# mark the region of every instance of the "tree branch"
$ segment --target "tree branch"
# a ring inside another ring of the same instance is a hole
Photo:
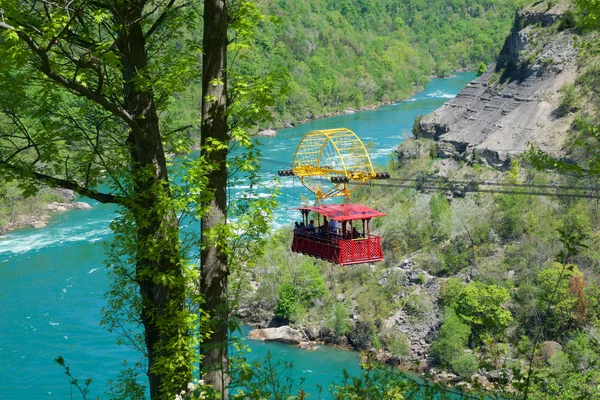
[[[24,41],[33,53],[37,55],[41,64],[40,67],[41,72],[60,85],[96,103],[114,115],[124,120],[131,129],[135,131],[139,131],[139,126],[133,117],[125,110],[97,93],[82,85],[61,75],[52,69],[47,53],[39,46],[31,36],[22,31],[18,30],[4,22],[0,22],[0,29],[12,31],[16,32],[19,38]]]
[[[157,30],[166,18],[171,8],[175,2],[175,0],[170,0],[166,7],[166,8],[157,19],[149,29],[144,36],[146,40],[147,39]]]
[[[144,35],[145,39],[148,39],[162,24],[167,17],[170,12],[175,11],[190,5],[190,3],[184,3],[178,6],[173,8],[173,4],[175,3],[175,0],[170,0],[165,9],[149,29]]]
[[[73,14],[69,19],[60,32],[53,37],[51,39],[48,44],[44,50],[47,53],[54,45],[59,38],[61,36],[68,30],[71,24],[78,16],[83,10],[87,2],[88,1],[84,1],[81,5]]]
[[[31,171],[25,168],[12,165],[3,161],[0,161],[0,167],[2,167],[23,176],[31,176],[37,180],[52,187],[59,187],[72,190],[80,195],[85,196],[105,204],[108,203],[125,205],[125,197],[115,195],[107,193],[98,192],[98,191],[80,186],[74,182],[39,173],[34,171]]]

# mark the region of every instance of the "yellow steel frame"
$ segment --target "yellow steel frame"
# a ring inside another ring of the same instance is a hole
[[[346,128],[337,128],[328,130],[315,130],[307,133],[300,142],[296,150],[292,167],[295,176],[299,177],[304,185],[315,194],[317,202],[328,197],[344,196],[349,200],[351,192],[376,176],[367,150],[356,134]],[[348,183],[333,183],[328,180],[335,176],[348,178]]]

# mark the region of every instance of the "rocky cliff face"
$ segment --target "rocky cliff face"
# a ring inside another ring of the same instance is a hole
[[[513,28],[495,64],[488,66],[487,72],[467,85],[456,97],[434,112],[422,119],[418,127],[419,135],[439,141],[444,154],[474,153],[483,157],[493,166],[502,169],[508,166],[511,156],[528,149],[530,143],[553,154],[562,149],[572,117],[557,112],[561,87],[574,81],[578,73],[578,61],[577,50],[574,46],[574,34],[565,18],[569,1],[560,1],[549,10],[545,1],[517,12]]]

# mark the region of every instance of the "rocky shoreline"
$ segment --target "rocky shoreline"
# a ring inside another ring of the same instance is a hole
[[[4,226],[0,227],[0,237],[10,232],[20,229],[31,227],[36,229],[40,229],[46,227],[53,214],[70,210],[88,210],[92,208],[87,202],[76,202],[74,193],[71,190],[59,189],[56,192],[66,199],[64,202],[59,202],[55,201],[46,204],[41,208],[29,214],[19,215],[13,220],[8,222]]]
[[[393,366],[406,373],[415,374],[428,381],[467,391],[476,386],[493,390],[498,383],[506,384],[511,378],[511,371],[493,366],[481,367],[474,375],[462,377],[439,366],[430,353],[430,347],[437,337],[439,328],[443,319],[443,312],[437,301],[447,278],[436,277],[419,267],[418,254],[414,254],[395,266],[388,269],[379,277],[377,284],[384,290],[389,285],[403,288],[395,294],[396,303],[403,305],[392,310],[388,318],[382,320],[378,327],[380,332],[399,332],[406,340],[406,349],[403,355],[393,354],[374,343],[356,308],[356,302],[347,298],[340,299],[349,305],[349,318],[350,328],[346,334],[336,336],[326,325],[324,321],[313,321],[298,325],[278,319],[260,300],[253,302],[243,302],[237,314],[244,323],[254,327],[248,334],[248,339],[283,343],[314,351],[320,346],[330,346],[357,351],[383,364]],[[257,288],[256,281],[252,286]],[[467,281],[469,276],[463,276]]]
[[[453,373],[434,366],[433,361],[430,357],[424,357],[423,362],[402,360],[383,350],[371,348],[364,351],[367,356],[384,364],[393,366],[405,373],[416,374],[420,377],[429,381],[447,386],[451,389],[459,388],[468,391],[475,385],[493,390],[493,383],[505,379],[500,371],[493,371],[481,370],[468,379],[464,379]],[[332,344],[322,340],[309,340],[305,331],[293,328],[287,325],[277,327],[265,328],[255,328],[248,333],[248,339],[270,342],[276,342],[291,345],[310,351],[314,351],[320,346],[328,346],[352,350],[356,350],[353,346]]]

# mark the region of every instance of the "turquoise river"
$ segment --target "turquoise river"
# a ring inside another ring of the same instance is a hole
[[[115,336],[99,326],[100,312],[109,283],[104,264],[104,243],[111,238],[109,223],[113,219],[114,207],[88,200],[93,208],[86,211],[71,211],[55,215],[44,230],[22,229],[0,238],[0,381],[0,400],[36,399],[80,399],[75,393],[71,396],[70,386],[62,369],[53,361],[58,355],[63,356],[75,376],[81,379],[93,378],[88,398],[105,397],[106,381],[115,378],[124,359],[137,360],[137,355],[133,351],[115,344]],[[372,142],[374,146],[371,155],[375,164],[385,166],[393,151],[410,133],[414,117],[419,114],[428,114],[456,95],[475,75],[471,73],[460,73],[453,78],[433,80],[411,99],[375,110],[318,120],[289,129],[279,131],[277,137],[260,139],[263,146],[263,182],[268,186],[273,185],[277,170],[290,166],[296,146],[303,135],[310,130],[343,127],[351,129],[366,143]],[[308,393],[316,393],[316,384],[326,387],[340,378],[343,368],[352,374],[360,373],[358,353],[321,346],[314,352],[279,344],[268,344],[246,340],[251,349],[250,359],[261,358],[270,350],[275,360],[292,361],[294,381],[305,379],[304,387]],[[299,203],[301,195],[308,197],[309,193],[290,178],[280,184],[279,206],[273,227],[280,227],[298,217],[291,208]],[[241,186],[231,190],[231,196],[237,196],[245,189]],[[330,398],[326,388],[322,398]]]

